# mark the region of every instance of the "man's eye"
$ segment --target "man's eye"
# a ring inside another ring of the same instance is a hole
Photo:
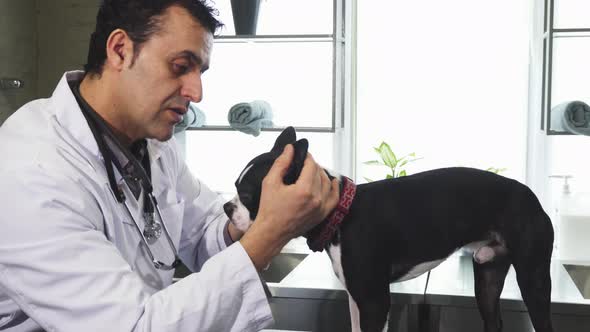
[[[180,75],[182,75],[188,72],[189,68],[188,66],[180,64],[173,63],[172,66],[172,68],[175,74]]]

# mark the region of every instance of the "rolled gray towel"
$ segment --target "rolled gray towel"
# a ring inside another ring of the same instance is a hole
[[[256,101],[239,103],[231,107],[228,113],[228,121],[231,127],[237,130],[254,136],[259,136],[261,128],[270,128],[274,126],[272,109],[268,102],[260,100],[254,100]]]
[[[206,116],[204,112],[200,109],[193,103],[190,103],[187,113],[183,116],[183,120],[175,126],[174,132],[175,134],[183,131],[190,127],[202,127],[206,122]]]
[[[551,111],[551,118],[552,130],[557,131],[564,131],[579,135],[583,135],[590,136],[590,106],[582,101],[571,101],[562,103],[554,107]]]

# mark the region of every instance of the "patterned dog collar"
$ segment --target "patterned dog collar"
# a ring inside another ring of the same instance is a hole
[[[307,242],[310,249],[315,252],[323,250],[327,242],[331,240],[340,224],[348,213],[356,192],[356,186],[350,178],[344,176],[340,177],[343,183],[343,187],[339,202],[337,206],[328,217],[326,223],[317,236],[308,237]]]

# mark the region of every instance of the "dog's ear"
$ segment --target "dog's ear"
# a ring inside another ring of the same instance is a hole
[[[295,143],[296,139],[296,133],[294,128],[290,126],[285,129],[281,133],[276,140],[271,152],[279,153],[279,154],[283,152],[284,148],[287,144],[291,144]]]
[[[295,183],[299,176],[303,167],[305,159],[306,159],[308,150],[308,143],[307,139],[302,139],[293,143],[294,149],[294,154],[293,159],[289,168],[284,178],[284,184],[291,184]]]

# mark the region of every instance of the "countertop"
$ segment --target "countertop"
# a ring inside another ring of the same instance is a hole
[[[457,255],[451,257],[436,268],[431,271],[429,282],[425,291],[426,303],[438,305],[476,306],[474,293],[473,262],[470,256],[461,256]],[[552,313],[565,313],[572,314],[576,313],[590,315],[590,300],[584,298],[576,286],[560,260],[554,259],[551,264],[552,295]],[[512,266],[508,273],[500,299],[502,309],[526,311],[516,279],[516,274]]]
[[[471,257],[459,254],[454,254],[434,269],[414,279],[390,285],[392,303],[407,304],[417,304],[446,305],[475,307],[473,270]],[[284,252],[296,252],[309,254],[291,272],[278,283],[268,283],[271,294],[276,297],[284,297],[318,299],[347,299],[347,294],[344,288],[333,272],[331,262],[326,252],[312,253],[308,250],[299,250],[287,247]],[[554,259],[551,265],[552,289],[552,313],[560,313],[590,315],[590,299],[585,299],[564,267],[564,262]],[[511,266],[501,297],[501,305],[504,310],[526,311],[517,283],[514,270]]]
[[[347,299],[348,296],[343,286],[336,276],[333,271],[331,262],[328,256],[324,251],[320,253],[311,253],[283,279],[278,283],[268,283],[269,288],[273,296],[318,299]],[[392,299],[393,303],[422,303],[427,280],[427,273],[405,282],[390,284],[390,292],[397,295]]]

